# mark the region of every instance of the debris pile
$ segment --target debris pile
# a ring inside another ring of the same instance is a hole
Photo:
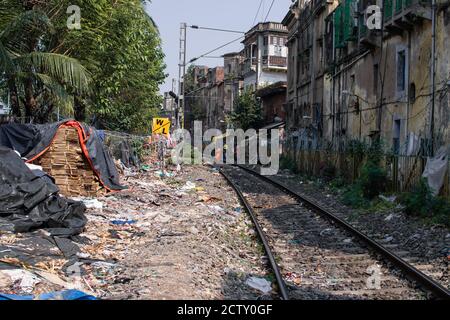
[[[63,299],[192,299],[254,299],[271,294],[269,281],[255,285],[253,277],[269,279],[265,264],[260,262],[263,253],[257,242],[251,221],[243,212],[235,194],[215,168],[203,166],[192,167],[166,166],[153,154],[138,167],[124,168],[121,177],[130,188],[114,193],[82,193],[88,189],[83,179],[93,179],[80,174],[93,172],[105,190],[120,190],[119,177],[113,162],[104,150],[96,132],[75,122],[66,122],[47,126],[0,126],[0,144],[8,147],[0,149],[0,190],[0,300]],[[36,164],[41,164],[43,171],[54,177],[63,193],[71,193],[71,198],[60,197],[57,185],[34,172],[39,169]],[[16,149],[25,159],[10,149]],[[36,165],[31,170],[30,162]]]
[[[76,128],[64,125],[59,127],[51,144],[46,153],[35,161],[35,164],[42,166],[43,170],[55,179],[55,182],[58,186],[62,195],[69,196],[81,196],[94,197],[106,193],[106,190],[101,183],[97,175],[95,174],[83,153]]]

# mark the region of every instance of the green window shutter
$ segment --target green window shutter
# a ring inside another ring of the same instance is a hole
[[[403,0],[395,0],[395,12],[398,13],[402,10],[403,6]]]
[[[389,20],[392,16],[393,12],[393,0],[385,0],[384,3],[384,19],[385,21]]]
[[[361,37],[365,37],[367,34],[368,29],[366,25],[365,18],[364,14],[359,17],[359,21],[358,25],[360,34]]]
[[[343,26],[344,28],[343,21],[343,7],[341,3],[335,10],[333,18],[335,31],[334,29],[335,35],[335,44],[336,48],[340,48],[344,47],[344,37]]]
[[[355,0],[345,0],[344,4],[343,5],[343,22],[344,26],[343,31],[344,33],[343,38],[344,36],[344,41],[350,41],[354,40],[354,22],[352,6]]]

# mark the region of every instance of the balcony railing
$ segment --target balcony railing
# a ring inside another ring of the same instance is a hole
[[[384,21],[390,21],[393,17],[402,15],[402,14],[411,12],[414,13],[411,9],[416,6],[417,7],[421,6],[426,7],[431,5],[431,0],[384,0]]]
[[[273,56],[269,56],[267,65],[268,67],[272,67],[287,68],[287,58],[285,57]]]

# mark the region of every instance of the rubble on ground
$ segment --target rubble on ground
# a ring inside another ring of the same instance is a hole
[[[6,232],[0,233],[0,293],[38,296],[45,293],[67,290],[76,290],[101,299],[255,299],[272,294],[267,289],[268,281],[259,280],[264,286],[263,290],[248,285],[254,279],[270,279],[265,265],[261,262],[264,254],[256,238],[252,223],[242,209],[235,194],[215,168],[199,166],[167,171],[162,177],[158,174],[159,168],[152,166],[150,160],[146,171],[129,171],[121,179],[130,189],[96,198],[77,197],[72,200],[83,202],[86,207],[87,226],[82,233],[69,239],[55,240],[44,230],[21,234]]]

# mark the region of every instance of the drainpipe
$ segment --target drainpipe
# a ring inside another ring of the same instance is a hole
[[[412,108],[411,101],[411,92],[410,88],[411,80],[411,71],[410,73],[411,67],[410,69],[411,63],[411,56],[412,58],[411,51],[411,32],[409,29],[408,34],[408,80],[407,85],[408,83],[407,91],[408,95],[407,100],[407,113],[405,121],[406,131],[406,137],[408,140],[409,134],[409,125],[410,109]]]
[[[336,70],[335,61],[336,57],[335,38],[335,29],[336,27],[333,22],[332,43],[332,59],[333,67],[332,88],[331,98],[332,118],[332,144],[334,147],[335,133],[335,121],[336,117],[335,110],[335,82]],[[333,19],[335,14],[336,13],[333,13]],[[334,18],[333,21],[334,23]]]
[[[436,0],[432,0],[432,43],[431,54],[432,62],[431,67],[432,89],[431,111],[430,128],[431,148],[430,152],[432,157],[434,155],[435,140],[434,131],[435,123],[434,119],[435,109],[435,104],[436,74],[436,6]]]
[[[386,70],[386,65],[387,61],[384,61],[383,69],[384,71],[382,75],[381,73],[382,68],[381,70],[383,60],[384,40],[384,20],[385,8],[385,4],[384,0],[381,0],[381,10],[382,14],[381,23],[381,32],[380,55],[380,59],[379,68],[381,83],[380,97],[379,106],[377,125],[377,126],[379,137],[380,140],[382,138],[381,135],[382,132],[381,127],[383,111],[384,90]]]
[[[311,65],[311,95],[310,99],[311,109],[314,115],[315,90],[315,64],[316,46],[315,25],[315,14],[316,13],[312,12],[312,28],[311,26],[312,34],[312,50],[311,54],[312,58]]]

